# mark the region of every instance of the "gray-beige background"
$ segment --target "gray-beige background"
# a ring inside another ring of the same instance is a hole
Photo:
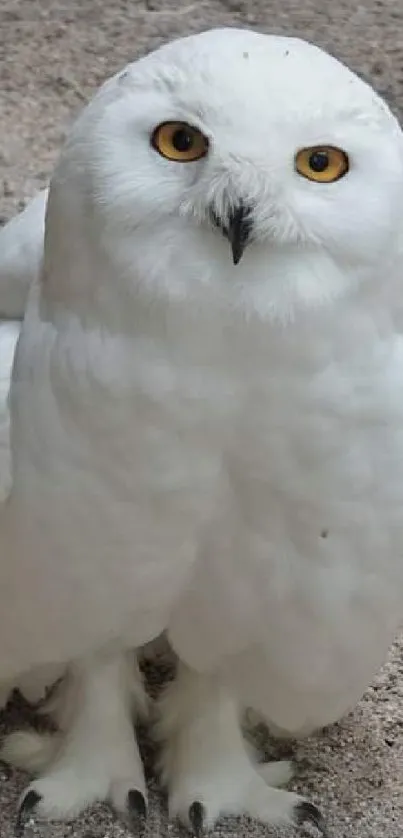
[[[75,114],[104,79],[126,63],[167,38],[217,25],[241,25],[277,33],[298,34],[327,48],[372,82],[403,117],[403,0],[202,0],[64,0],[0,0],[0,215],[3,222],[46,182],[66,130]],[[320,805],[327,817],[332,838],[402,838],[403,821],[403,644],[396,643],[384,667],[353,714],[308,742],[285,744],[269,741],[261,728],[255,733],[267,758],[292,753],[298,764],[298,779],[294,785]],[[45,838],[122,838],[127,834],[105,807],[98,806],[77,822],[67,825],[28,824],[25,838],[41,835]],[[0,768],[0,838],[12,838],[15,805],[27,777]],[[176,838],[180,833],[175,825],[166,825],[164,798],[159,796],[151,775],[151,803],[148,831],[149,836],[169,835]],[[257,824],[228,822],[218,825],[217,836],[278,836],[293,833],[267,829]],[[27,724],[30,710],[18,701],[4,717],[3,730],[16,722]],[[149,677],[156,688],[164,670],[150,670]]]

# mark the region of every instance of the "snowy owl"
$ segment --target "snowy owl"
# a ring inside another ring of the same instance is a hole
[[[0,518],[0,672],[3,681],[14,681],[37,666],[69,665],[69,675],[58,702],[59,734],[45,739],[19,733],[5,743],[5,756],[38,772],[22,798],[20,815],[35,806],[43,816],[69,818],[94,800],[107,799],[123,816],[146,813],[146,787],[131,720],[132,703],[141,707],[141,681],[132,652],[165,632],[179,660],[178,673],[158,704],[162,778],[168,790],[170,814],[199,831],[224,814],[246,813],[270,824],[310,819],[323,827],[317,807],[282,786],[290,776],[287,763],[256,764],[239,732],[241,710],[251,706],[275,730],[298,737],[334,721],[355,705],[382,661],[403,615],[403,342],[402,337],[403,137],[396,119],[375,92],[335,59],[301,40],[226,28],[172,42],[127,67],[103,86],[72,129],[41,205],[47,208],[42,256],[43,212],[15,224],[15,259],[28,260],[29,298],[16,352],[10,395],[12,487]],[[0,311],[13,318],[22,315],[25,275],[11,260],[0,276]]]

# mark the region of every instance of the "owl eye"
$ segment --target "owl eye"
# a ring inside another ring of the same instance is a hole
[[[349,170],[349,160],[347,154],[342,150],[338,148],[330,146],[302,148],[297,154],[295,160],[295,167],[297,172],[304,177],[312,181],[320,183],[331,183],[336,181],[343,177]]]
[[[163,157],[169,160],[179,162],[191,162],[199,160],[207,154],[209,142],[206,136],[199,130],[186,123],[177,121],[175,122],[165,122],[158,126],[154,131],[151,138],[151,143],[154,149]]]

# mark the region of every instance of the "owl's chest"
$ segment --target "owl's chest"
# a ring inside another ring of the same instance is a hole
[[[342,498],[380,490],[379,482],[384,474],[400,476],[399,454],[403,443],[403,400],[399,398],[399,383],[403,366],[403,352],[399,339],[391,340],[386,346],[370,345],[352,355],[321,335],[304,346],[304,336],[290,340],[270,340],[263,328],[252,333],[239,329],[229,335],[207,327],[194,333],[178,334],[173,344],[155,341],[133,353],[136,359],[132,382],[133,437],[141,422],[152,447],[158,448],[158,439],[189,453],[194,477],[201,463],[214,458],[222,476],[235,489],[238,484],[283,491],[301,501],[320,497],[328,490]]]
[[[58,479],[64,473],[66,458],[107,488],[135,506],[157,502],[188,507],[184,502],[193,497],[195,510],[203,510],[201,521],[208,520],[220,510],[238,508],[255,529],[273,516],[272,529],[282,527],[289,532],[314,509],[316,528],[327,530],[329,505],[344,519],[346,504],[388,505],[392,511],[403,502],[403,401],[399,396],[403,354],[400,340],[391,332],[381,341],[373,327],[373,317],[354,319],[355,331],[345,317],[337,327],[314,323],[286,329],[258,322],[247,327],[242,317],[223,318],[208,310],[161,312],[140,308],[131,339],[119,340],[94,334],[72,351],[72,341],[66,341],[70,357],[58,359],[59,377],[52,376],[52,401],[58,408],[55,425],[59,430],[54,451],[43,429],[43,403],[32,386],[28,442],[42,448],[47,468],[58,468]],[[64,458],[59,468],[60,450]],[[70,442],[74,430],[74,448]]]
[[[205,669],[227,659],[230,678],[236,665],[235,681],[251,685],[256,675],[255,694],[244,697],[280,722],[286,693],[298,702],[299,690],[306,691],[307,705],[317,698],[316,721],[331,720],[355,701],[380,662],[402,614],[403,564],[400,557],[403,538],[403,405],[398,386],[403,359],[399,340],[385,346],[373,346],[372,353],[347,354],[333,345],[320,365],[313,356],[314,347],[296,352],[285,344],[264,355],[245,346],[234,367],[221,367],[223,408],[218,414],[212,391],[203,407],[216,422],[220,466],[212,492],[214,500],[208,527],[203,530],[197,565],[185,597],[172,620],[171,638],[179,653],[193,665]],[[280,693],[274,698],[268,672],[275,674]],[[312,724],[307,719],[295,719],[296,727]],[[244,650],[247,666],[235,661]],[[341,695],[336,697],[335,679],[339,679]],[[255,672],[246,671],[256,657]],[[225,390],[232,396],[224,402]]]

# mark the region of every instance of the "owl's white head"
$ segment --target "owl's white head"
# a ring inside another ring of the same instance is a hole
[[[227,305],[282,318],[301,307],[325,305],[357,286],[379,279],[400,251],[403,213],[403,137],[395,117],[372,89],[336,60],[312,45],[296,39],[265,35],[246,30],[226,29],[212,31],[175,41],[132,64],[105,85],[79,119],[64,150],[52,184],[48,211],[47,260],[51,265],[52,240],[58,240],[57,253],[65,276],[59,283],[84,300],[86,283],[91,283],[90,299],[111,300],[104,282],[124,288],[124,306],[128,305],[130,290],[195,300],[209,294]],[[78,266],[76,277],[70,263],[74,257]]]

